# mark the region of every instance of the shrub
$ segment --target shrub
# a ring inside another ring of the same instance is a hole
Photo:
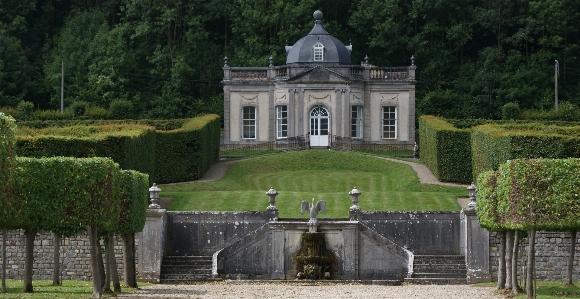
[[[71,104],[70,108],[74,117],[78,117],[83,116],[88,105],[86,102],[82,101],[76,101]]]
[[[99,106],[90,106],[86,108],[85,113],[84,115],[89,119],[94,119],[98,120],[102,119],[106,119],[110,118],[110,112],[106,109]]]
[[[11,117],[17,118],[18,113],[18,109],[13,107],[2,107],[1,109],[0,107],[0,112],[4,113],[6,115],[13,116]]]
[[[12,191],[14,179],[15,151],[16,140],[15,135],[16,127],[14,118],[10,116],[5,115],[0,111],[0,226],[6,224],[5,221],[9,219],[13,213],[11,205],[8,204],[12,202]]]
[[[520,112],[519,104],[515,102],[509,102],[511,103],[506,103],[502,108],[502,119],[505,120],[515,120],[520,119],[521,115],[521,110]]]
[[[133,103],[127,100],[115,100],[110,103],[110,107],[109,108],[111,117],[114,119],[130,119],[134,117],[133,108]]]
[[[72,119],[73,115],[71,110],[60,111],[58,110],[38,110],[34,112],[34,118],[40,120],[61,120]]]
[[[18,119],[21,120],[31,120],[33,116],[34,108],[34,104],[31,102],[26,101],[22,101],[18,104],[17,108],[18,112]]]

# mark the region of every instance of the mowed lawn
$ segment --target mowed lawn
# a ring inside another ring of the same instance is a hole
[[[352,204],[348,192],[355,187],[363,194],[359,197],[359,206],[365,211],[391,210],[438,211],[460,210],[457,197],[467,197],[467,190],[462,187],[453,187],[420,184],[418,177],[410,166],[354,152],[319,150],[308,150],[297,152],[290,152],[259,157],[237,162],[230,167],[224,178],[213,182],[193,182],[164,185],[160,185],[162,197],[175,197],[168,210],[173,211],[264,211],[268,205],[267,192],[271,186],[279,193],[276,200],[280,218],[295,217],[307,217],[299,214],[302,200],[326,200],[327,214],[319,217],[339,218],[348,216],[349,208]]]

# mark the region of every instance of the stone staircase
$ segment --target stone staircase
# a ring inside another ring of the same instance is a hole
[[[460,255],[415,255],[413,266],[413,273],[411,278],[405,278],[405,282],[416,284],[435,284],[439,285],[446,284],[467,284],[467,271],[465,261],[465,257]]]
[[[163,284],[181,284],[196,281],[205,281],[216,280],[212,278],[212,256],[165,256],[162,261],[160,282]]]

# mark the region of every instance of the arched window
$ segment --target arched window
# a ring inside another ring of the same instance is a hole
[[[314,45],[314,61],[323,61],[324,57],[324,45],[319,42]]]

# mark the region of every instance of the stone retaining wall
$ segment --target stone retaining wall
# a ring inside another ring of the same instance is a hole
[[[571,234],[559,232],[536,232],[536,273],[538,280],[566,280],[567,270],[567,262],[571,240]],[[497,233],[491,231],[490,236],[490,269],[492,280],[497,281],[499,247],[500,239]],[[526,265],[527,259],[528,238],[520,239],[520,244],[518,260],[518,269],[520,280],[525,276],[523,270]],[[578,280],[580,277],[578,269],[580,260],[580,245],[577,241],[576,250],[576,254],[574,263],[573,280]]]
[[[71,238],[61,238],[61,244],[60,248],[61,256],[61,279],[66,280],[91,280],[91,269],[89,240],[86,232],[82,232]],[[33,280],[52,280],[53,263],[54,235],[49,232],[39,232],[35,238],[33,276]],[[25,249],[25,236],[22,230],[8,231],[6,244],[7,260],[7,278],[19,280],[23,279],[24,271]],[[119,278],[123,280],[123,246],[122,239],[116,236],[115,253],[119,274]],[[0,249],[0,258],[2,253]]]

